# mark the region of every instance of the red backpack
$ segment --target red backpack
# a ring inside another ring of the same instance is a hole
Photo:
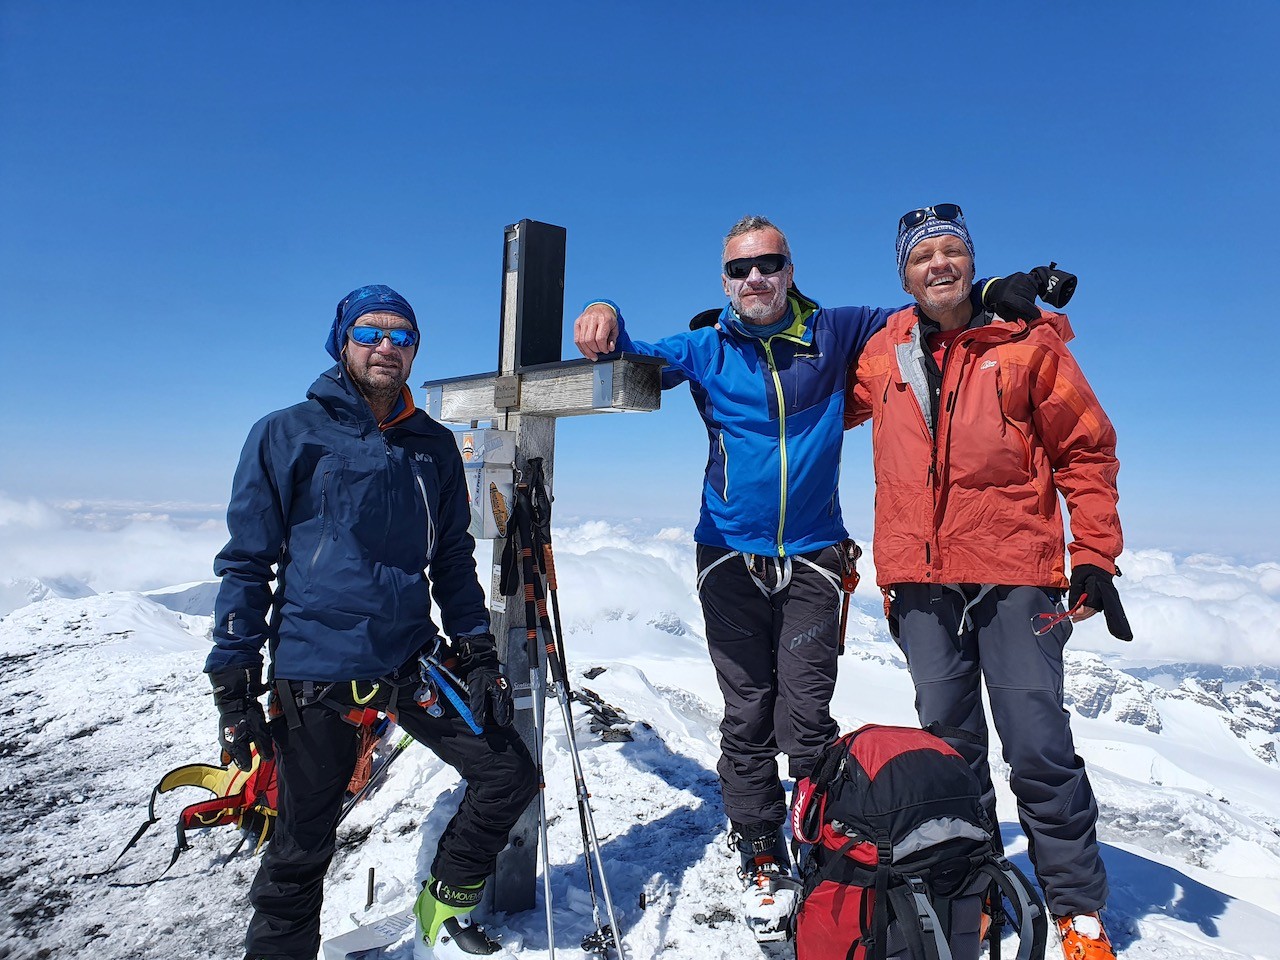
[[[799,781],[791,811],[795,841],[808,847],[800,856],[803,886],[796,924],[796,960],[977,960],[981,939],[981,913],[991,919],[990,958],[998,960],[1007,898],[1020,936],[1018,960],[1041,960],[1046,945],[1047,920],[1043,901],[1023,874],[1005,858],[996,843],[997,831],[982,808],[979,782],[959,753],[933,733],[916,728],[867,725],[838,739],[823,752],[810,778]],[[947,736],[973,739],[968,733],[947,729]]]

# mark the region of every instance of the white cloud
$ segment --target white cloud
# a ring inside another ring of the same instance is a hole
[[[149,589],[186,581],[211,579],[213,558],[227,539],[225,524],[215,517],[220,508],[210,505],[173,503],[160,505],[120,502],[74,502],[55,504],[30,498],[17,499],[0,492],[0,585],[23,580],[84,582],[97,591]]]
[[[1071,645],[1134,660],[1195,662],[1246,665],[1280,665],[1280,562],[1240,565],[1226,558],[1198,554],[1181,559],[1161,550],[1126,551],[1118,562],[1124,574],[1116,582],[1136,639],[1129,645],[1109,636],[1101,615],[1076,626]]]
[[[29,578],[48,583],[81,581],[96,590],[144,590],[212,578],[212,559],[227,539],[220,506],[183,503],[143,504],[120,501],[82,501],[58,504],[0,495],[0,586]],[[1239,564],[1228,558],[1200,554],[1181,558],[1162,550],[1132,550],[1119,559],[1125,575],[1116,582],[1136,637],[1130,645],[1109,636],[1101,615],[1076,626],[1071,646],[1133,661],[1171,661],[1280,666],[1280,563]],[[689,531],[588,519],[559,526],[555,530],[565,626],[575,628],[610,620],[681,621],[700,632],[701,614],[694,588],[694,547]],[[858,606],[877,616],[880,607],[870,549],[862,564],[863,584],[857,595]],[[487,588],[491,544],[483,541],[476,550],[483,581]],[[19,599],[28,593],[28,583],[8,592]]]

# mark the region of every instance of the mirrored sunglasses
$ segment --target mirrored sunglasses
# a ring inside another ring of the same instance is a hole
[[[384,338],[389,339],[393,346],[400,348],[406,348],[414,346],[419,342],[419,334],[411,329],[387,329],[374,326],[352,326],[349,331],[349,339],[353,342],[364,346],[375,347],[379,345]]]

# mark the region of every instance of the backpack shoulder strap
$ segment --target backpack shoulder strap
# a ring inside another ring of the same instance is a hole
[[[1044,955],[1048,932],[1047,916],[1042,902],[1026,877],[1018,867],[1004,857],[993,857],[979,867],[979,871],[991,879],[1014,908],[1019,931],[1019,949],[1015,960],[1040,960]]]
[[[888,893],[891,908],[906,941],[909,956],[923,960],[953,960],[946,931],[932,904],[924,883],[917,876],[906,876],[903,883],[893,886]]]

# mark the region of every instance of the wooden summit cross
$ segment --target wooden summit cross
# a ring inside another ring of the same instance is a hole
[[[500,656],[515,690],[515,727],[536,758],[542,745],[535,743],[522,594],[501,598],[498,579],[506,517],[493,515],[492,500],[504,497],[508,510],[513,503],[513,481],[529,478],[528,460],[542,457],[548,489],[552,485],[556,418],[622,411],[651,411],[659,408],[661,359],[628,354],[596,362],[561,359],[566,229],[528,219],[505,227],[498,371],[491,373],[424,382],[427,411],[436,421],[470,425],[456,435],[467,472],[474,537],[494,539],[489,613]],[[532,908],[535,902],[538,832],[538,803],[532,801],[512,831],[510,843],[499,857],[492,890],[494,908],[511,913]],[[479,423],[488,421],[494,427],[480,430]],[[545,654],[541,654],[544,678],[546,674]]]

